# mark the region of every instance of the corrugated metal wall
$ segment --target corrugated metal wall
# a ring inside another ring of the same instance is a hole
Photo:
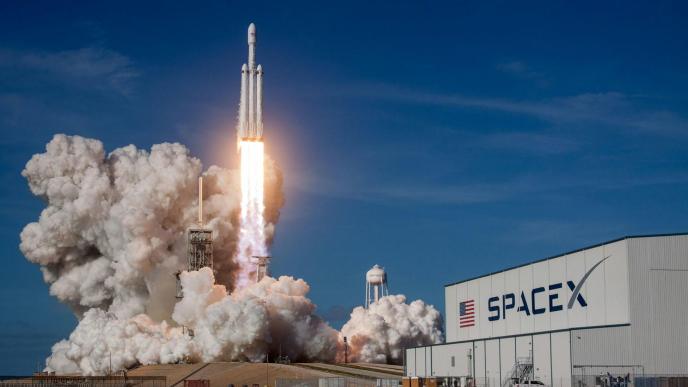
[[[630,311],[631,325],[622,327],[576,330],[572,332],[573,365],[642,365],[642,370],[647,374],[688,374],[688,236],[674,236],[632,238],[627,240],[629,265]]]
[[[631,265],[629,276],[631,292],[632,346],[636,355],[642,359],[641,364],[646,365],[646,373],[688,373],[688,236],[669,236],[634,239],[629,240],[629,258]]]
[[[569,331],[486,340],[478,340],[471,342],[446,344],[408,349],[406,351],[406,375],[423,377],[466,376],[472,375],[479,381],[478,385],[501,386],[510,375],[517,359],[529,357],[532,349],[535,371],[535,377],[546,384],[561,387],[570,387],[571,368],[569,343],[570,338]],[[551,345],[557,346],[554,350]]]

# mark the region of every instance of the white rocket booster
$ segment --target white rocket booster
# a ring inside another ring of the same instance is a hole
[[[256,67],[255,60],[256,34],[255,24],[251,23],[248,28],[248,64],[242,65],[242,74],[238,133],[239,141],[262,141],[263,124],[262,121],[262,82],[263,72],[261,64]]]

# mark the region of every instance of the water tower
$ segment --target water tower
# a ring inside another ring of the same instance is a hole
[[[380,297],[389,296],[386,272],[383,268],[376,264],[366,273],[366,294],[365,305],[366,309],[373,303],[378,301]]]

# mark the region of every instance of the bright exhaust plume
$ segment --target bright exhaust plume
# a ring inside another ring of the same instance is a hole
[[[239,146],[241,161],[241,201],[239,237],[237,254],[235,260],[239,267],[236,282],[236,289],[243,289],[255,280],[256,270],[253,257],[268,255],[266,239],[264,213],[265,209],[264,198],[264,143],[260,141],[240,141]]]

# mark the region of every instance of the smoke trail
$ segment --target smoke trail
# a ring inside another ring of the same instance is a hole
[[[251,281],[255,281],[256,268],[251,259],[257,256],[267,256],[268,252],[266,243],[264,213],[265,209],[264,200],[264,143],[255,141],[243,141],[239,144],[241,157],[241,207],[238,249],[235,259],[239,267],[237,274],[236,289],[245,288]]]

